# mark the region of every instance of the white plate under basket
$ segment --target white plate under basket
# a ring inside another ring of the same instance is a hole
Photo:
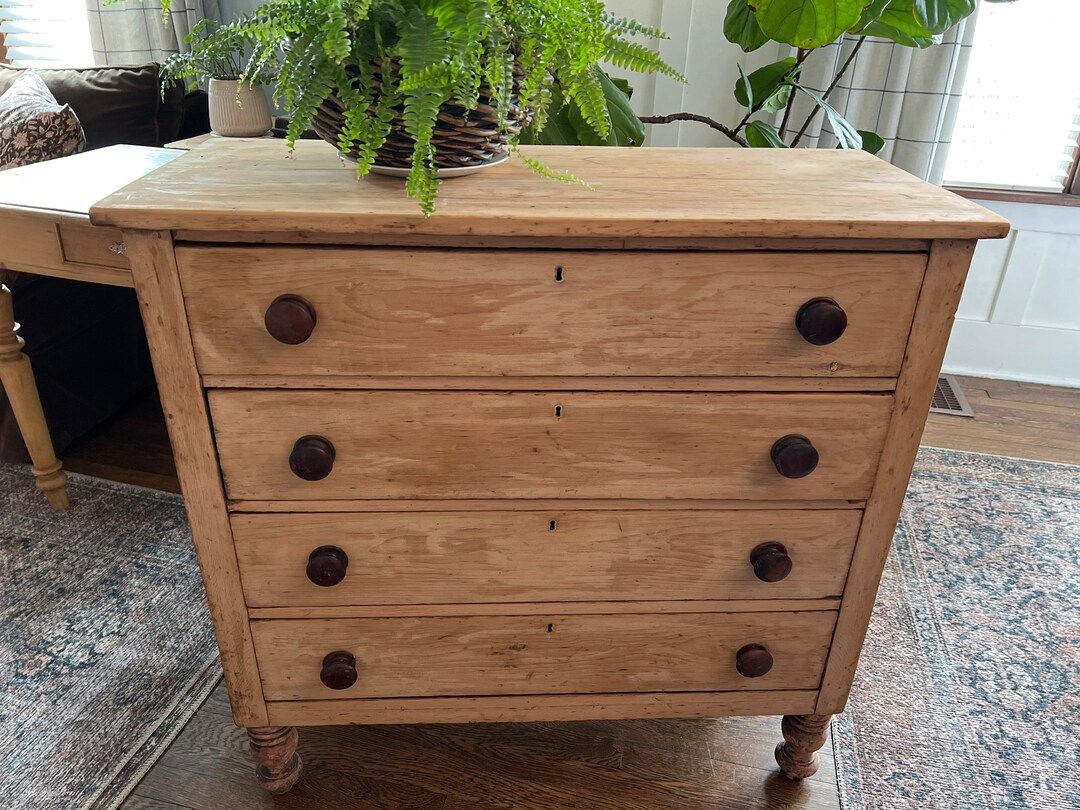
[[[500,164],[504,162],[509,158],[509,154],[505,154],[489,162],[473,166],[437,168],[437,176],[441,179],[460,177],[470,175]],[[370,169],[371,174],[376,174],[403,178],[408,176],[410,169],[401,167],[383,166],[374,163]],[[351,163],[356,163],[356,158],[342,153],[338,153],[342,160]]]

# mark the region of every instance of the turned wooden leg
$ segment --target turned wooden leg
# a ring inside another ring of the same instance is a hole
[[[22,350],[24,342],[18,335],[14,317],[11,292],[6,286],[0,285],[0,382],[9,399],[17,423],[32,460],[32,467],[38,489],[42,491],[51,507],[56,510],[65,509],[69,503],[65,487],[66,477],[56,456],[45,419],[30,362]]]
[[[298,732],[294,726],[276,727],[248,728],[248,732],[251,752],[256,763],[256,776],[262,786],[271,794],[278,795],[288,792],[301,776],[302,762],[297,750],[298,742]]]
[[[782,730],[785,741],[777,745],[775,752],[775,758],[785,776],[792,779],[802,779],[814,775],[820,766],[817,751],[824,745],[831,715],[793,715],[783,717]]]

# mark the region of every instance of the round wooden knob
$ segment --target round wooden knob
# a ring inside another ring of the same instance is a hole
[[[264,324],[267,331],[274,339],[284,344],[295,345],[305,342],[313,332],[317,321],[315,309],[308,301],[298,295],[288,294],[277,297],[267,308],[264,315]]]
[[[336,651],[328,654],[324,657],[320,674],[320,678],[323,684],[331,689],[344,690],[354,685],[357,679],[356,659],[352,653],[345,651]]]
[[[313,583],[319,586],[326,587],[334,586],[342,581],[346,574],[348,563],[348,555],[341,549],[334,546],[321,546],[312,551],[308,559],[306,570],[307,577]]]
[[[796,315],[795,324],[798,331],[806,341],[814,345],[826,345],[834,342],[842,336],[847,326],[847,315],[837,302],[829,298],[815,298],[803,304]]]
[[[759,644],[748,644],[739,649],[736,654],[736,669],[743,676],[749,678],[761,677],[769,672],[773,665],[773,658],[770,652],[763,646]]]
[[[807,437],[799,435],[787,435],[776,441],[771,450],[771,458],[778,472],[786,478],[795,479],[807,476],[817,467],[819,460],[819,453]]]
[[[317,481],[326,478],[332,471],[336,455],[335,448],[329,440],[320,436],[310,435],[302,437],[296,441],[289,458],[290,468],[299,478],[310,481]]]
[[[776,582],[785,579],[790,573],[792,569],[792,561],[785,548],[781,543],[771,541],[760,544],[751,551],[750,560],[756,577],[763,582]]]

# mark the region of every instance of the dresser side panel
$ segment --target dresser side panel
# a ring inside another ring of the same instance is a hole
[[[909,481],[975,244],[969,241],[940,240],[932,248],[897,385],[895,402],[871,496],[866,506],[817,703],[816,714],[833,714],[842,711],[848,698],[884,568]]]
[[[165,232],[125,232],[125,240],[133,268],[135,282],[178,473],[217,638],[235,722],[245,726],[266,726],[268,721],[250,629],[240,583],[240,577],[205,397],[198,375],[170,235]]]

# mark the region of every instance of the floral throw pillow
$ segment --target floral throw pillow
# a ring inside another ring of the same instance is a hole
[[[43,80],[33,70],[26,70],[0,98],[0,170],[31,164],[77,153],[85,147],[85,136],[79,120],[69,105],[59,105]]]

